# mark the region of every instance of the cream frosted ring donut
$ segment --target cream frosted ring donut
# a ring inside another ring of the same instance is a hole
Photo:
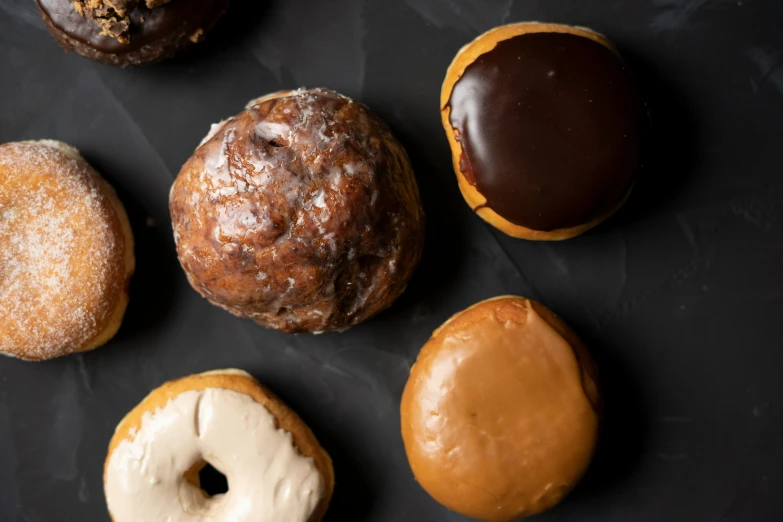
[[[133,237],[126,213],[114,190],[82,157],[76,149],[62,142],[43,140],[0,144],[0,353],[28,360],[42,360],[97,348],[111,339],[120,327],[128,301],[128,284],[134,269]]]
[[[162,521],[175,522],[317,522],[324,517],[334,486],[334,475],[331,460],[309,429],[298,416],[248,374],[240,370],[218,370],[171,381],[154,390],[120,422],[110,443],[104,470],[104,486],[109,512],[114,522]],[[208,463],[226,476],[229,490],[224,494],[210,496],[199,486],[198,473]]]

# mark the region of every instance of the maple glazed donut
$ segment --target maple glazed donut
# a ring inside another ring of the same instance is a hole
[[[636,83],[614,45],[603,36],[588,29],[557,24],[519,23],[495,28],[462,48],[448,69],[441,93],[441,117],[452,151],[454,168],[464,199],[481,218],[509,235],[530,240],[564,240],[578,235],[606,220],[625,203],[641,166],[641,147],[645,121],[644,106]]]
[[[111,339],[120,327],[128,301],[128,284],[134,270],[133,237],[126,213],[115,192],[73,147],[58,141],[43,140],[0,144],[0,353],[27,360],[43,360],[97,348]]]
[[[385,124],[362,105],[329,89],[285,91],[251,101],[246,110],[214,127],[181,170],[169,197],[178,256],[192,286],[210,302],[265,326],[288,332],[343,330],[387,308],[403,292],[423,252],[424,216],[414,175],[407,154]]]
[[[168,382],[152,392],[120,422],[110,443],[104,469],[104,490],[110,515],[114,522],[162,521],[179,522],[279,522],[319,522],[327,510],[334,486],[334,474],[330,458],[310,430],[297,415],[245,371],[228,369],[203,373]],[[199,471],[208,464],[225,475],[228,485],[226,493],[211,496],[200,487]]]
[[[417,481],[436,500],[450,509],[470,517],[490,521],[510,521],[540,513],[561,501],[585,473],[596,447],[599,427],[600,398],[595,367],[587,350],[573,331],[551,311],[539,303],[519,297],[504,296],[481,302],[455,315],[435,331],[420,353],[411,371],[401,400],[401,428],[406,454]]]

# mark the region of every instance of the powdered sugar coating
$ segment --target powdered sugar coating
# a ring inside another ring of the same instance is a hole
[[[358,103],[327,89],[312,89],[253,100],[248,109],[223,123],[196,151],[183,168],[171,192],[171,210],[180,261],[195,289],[214,303],[238,315],[251,318],[263,325],[287,331],[320,331],[348,328],[387,307],[404,289],[420,257],[423,245],[424,220],[415,179],[407,155],[385,124]]]
[[[132,270],[132,244],[126,241],[122,219],[127,219],[112,190],[81,157],[76,150],[60,142],[42,141],[0,144],[0,353],[33,360],[47,359],[94,347],[90,344],[104,338],[109,328],[117,329],[127,299],[125,294],[126,280]]]

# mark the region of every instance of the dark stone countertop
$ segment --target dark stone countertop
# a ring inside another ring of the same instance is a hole
[[[102,490],[102,465],[114,426],[147,392],[167,379],[214,368],[241,367],[255,374],[302,415],[335,459],[338,486],[327,520],[408,521],[465,520],[434,503],[412,479],[399,434],[399,398],[412,362],[433,329],[451,314],[483,298],[511,292],[538,299],[563,316],[585,338],[600,366],[608,408],[603,444],[585,480],[561,506],[537,519],[556,521],[783,521],[783,378],[783,177],[781,169],[783,118],[783,4],[777,0],[505,0],[364,0],[236,2],[204,44],[176,60],[136,70],[113,69],[62,52],[45,30],[31,0],[0,0],[0,142],[52,137],[75,144],[118,190],[128,209],[136,237],[138,266],[126,321],[114,342],[94,352],[39,364],[0,359],[0,522],[108,521]],[[388,312],[343,334],[291,336],[263,329],[211,306],[190,289],[175,257],[167,207],[168,191],[177,171],[213,123],[239,111],[248,100],[276,89],[325,85],[361,100],[388,121],[411,155],[428,215],[428,240],[424,258],[406,293]],[[581,237],[562,243],[533,243],[505,237],[475,217],[459,196],[438,111],[440,83],[455,52],[480,32],[503,23],[530,19],[588,26],[606,34],[618,45],[644,88],[657,133],[654,160],[626,207],[607,223]]]

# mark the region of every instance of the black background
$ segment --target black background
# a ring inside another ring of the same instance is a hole
[[[783,3],[778,0],[391,0],[238,0],[204,45],[175,60],[135,70],[114,69],[62,52],[44,29],[31,0],[0,0],[0,141],[53,137],[76,145],[118,190],[129,211],[136,238],[138,267],[124,325],[112,343],[93,352],[44,363],[0,359],[0,522],[107,521],[102,491],[102,464],[114,426],[148,391],[168,379],[215,368],[238,367],[252,372],[302,415],[334,458],[338,482],[328,521],[464,521],[433,502],[412,479],[399,434],[398,401],[412,361],[432,330],[451,314],[483,298],[510,293],[536,298],[560,314],[586,339],[600,365],[607,404],[607,424],[602,446],[585,480],[562,505],[539,519],[556,521],[783,521],[783,380],[783,180]],[[167,207],[168,191],[176,173],[212,124],[239,111],[249,99],[281,88],[327,86],[363,101],[388,121],[411,155],[429,218],[426,254],[406,293],[388,312],[343,334],[292,336],[269,331],[210,306],[189,288],[176,260]],[[458,193],[438,112],[439,87],[456,50],[482,31],[503,23],[532,20],[585,25],[606,34],[617,44],[644,88],[656,131],[651,160],[630,201],[615,218],[582,237],[560,243],[532,243],[506,237],[475,218]]]

